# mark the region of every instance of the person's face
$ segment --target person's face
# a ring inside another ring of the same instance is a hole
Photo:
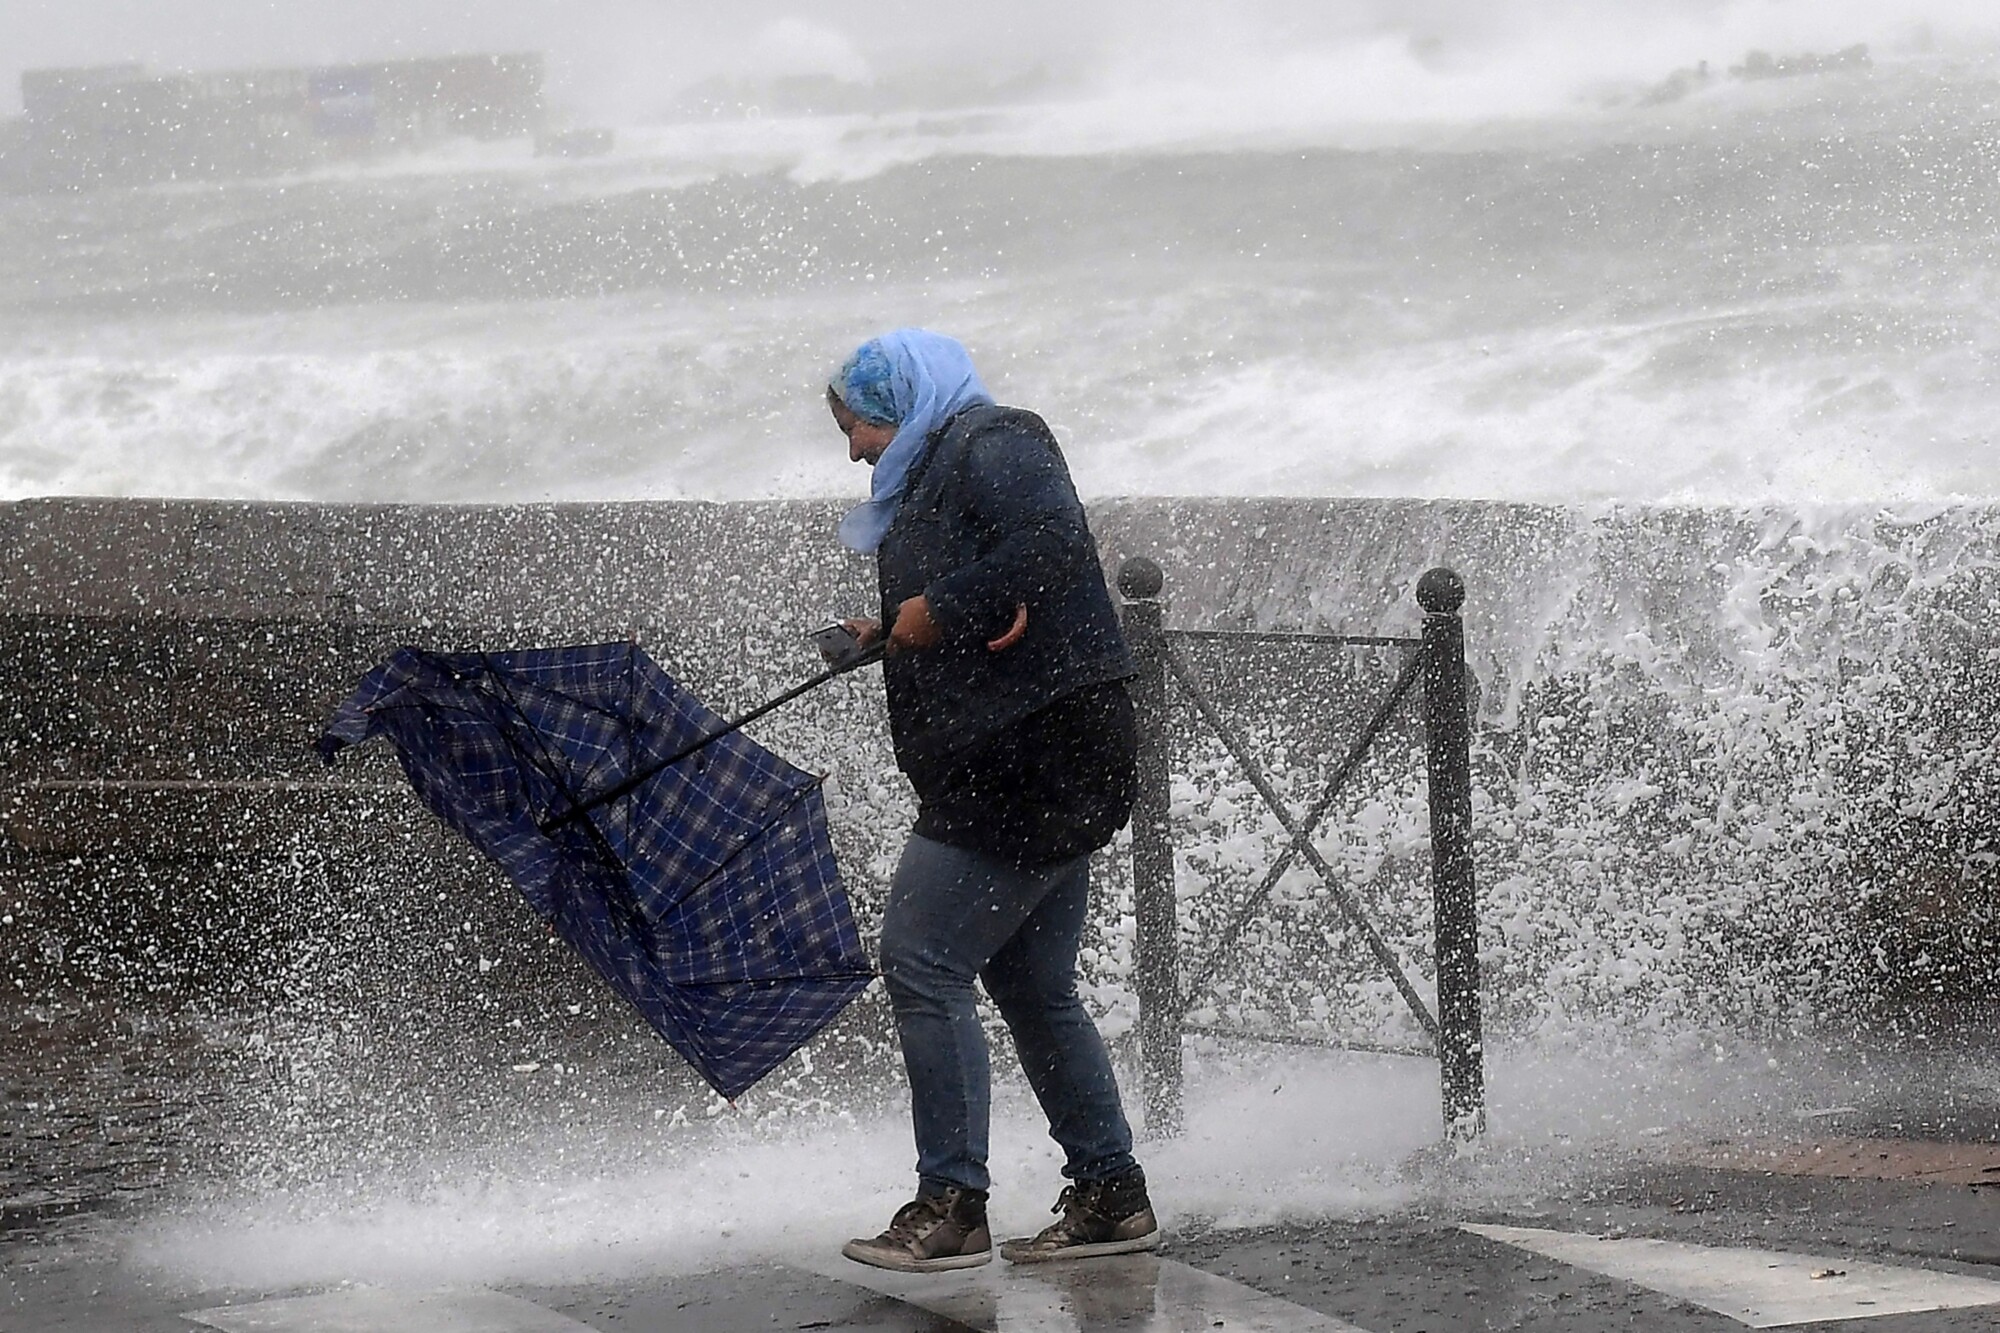
[[[897,427],[869,422],[859,417],[837,398],[829,396],[829,405],[837,425],[848,438],[850,458],[852,462],[866,462],[873,467],[895,437]]]

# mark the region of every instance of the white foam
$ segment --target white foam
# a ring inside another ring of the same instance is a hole
[[[861,335],[837,313],[781,301],[719,305],[621,300],[340,311],[109,330],[0,361],[0,494],[155,494],[248,498],[376,500],[719,499],[859,495],[867,478],[848,462],[813,392],[825,350]],[[1705,321],[1532,330],[1372,349],[1266,347],[1204,372],[1133,382],[1130,365],[1090,359],[1088,339],[1051,360],[1034,329],[981,328],[996,312],[955,303],[958,324],[1015,371],[1003,394],[1035,405],[1056,426],[1084,494],[1412,495],[1584,503],[1611,500],[1702,503],[1879,501],[2000,495],[2000,456],[1988,447],[1987,378],[1958,347],[1929,337],[1822,352],[1780,342],[1724,371],[1660,372],[1687,347],[1757,316],[1746,312]],[[711,343],[704,318],[736,325],[726,343]],[[1811,337],[1812,312],[1793,312],[1797,340]]]
[[[578,1126],[515,1144],[516,1168],[474,1179],[446,1158],[415,1172],[371,1178],[359,1162],[338,1191],[271,1194],[247,1184],[192,1212],[153,1219],[131,1241],[136,1259],[205,1284],[270,1290],[346,1281],[407,1285],[531,1281],[647,1268],[686,1272],[717,1264],[831,1254],[846,1236],[875,1233],[912,1187],[909,1125],[900,1113],[865,1120],[838,1116],[765,1122],[725,1115],[713,1131],[601,1139]],[[1236,1225],[1383,1214],[1417,1195],[1403,1163],[1439,1136],[1436,1067],[1424,1060],[1328,1053],[1213,1049],[1192,1059],[1186,1133],[1139,1147],[1159,1212],[1169,1227],[1205,1218]],[[1759,1060],[1622,1048],[1612,1060],[1602,1051],[1503,1052],[1491,1057],[1495,1168],[1477,1188],[1482,1199],[1537,1197],[1574,1154],[1632,1140],[1641,1126],[1734,1119],[1771,1104],[1790,1105],[1789,1079]],[[1040,1227],[1061,1184],[1059,1157],[1024,1089],[1005,1084],[995,1112],[991,1216],[998,1234],[1027,1234]]]

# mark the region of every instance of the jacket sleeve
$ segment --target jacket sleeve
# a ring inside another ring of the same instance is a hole
[[[1004,429],[981,433],[962,458],[958,485],[966,518],[980,533],[982,556],[933,580],[924,590],[932,614],[947,640],[988,639],[1003,633],[1013,620],[1017,605],[1028,604],[1031,625],[1037,603],[1046,602],[1048,591],[1066,586],[1094,551],[1081,505],[1057,444],[1038,419],[1030,418],[1037,429]]]

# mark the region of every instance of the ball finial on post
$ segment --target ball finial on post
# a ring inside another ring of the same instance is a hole
[[[1465,585],[1460,576],[1447,567],[1435,567],[1422,574],[1416,590],[1416,597],[1419,604],[1427,613],[1456,613],[1463,605],[1465,598]]]
[[[1164,577],[1160,566],[1148,557],[1136,556],[1127,558],[1121,563],[1117,580],[1119,591],[1126,600],[1150,600],[1158,597],[1163,587]]]

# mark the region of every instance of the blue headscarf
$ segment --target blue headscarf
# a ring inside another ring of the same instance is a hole
[[[869,340],[849,356],[829,382],[830,391],[857,416],[876,424],[897,426],[896,434],[873,468],[870,499],[846,513],[839,527],[839,539],[850,549],[867,554],[877,550],[893,520],[904,493],[911,468],[922,458],[932,432],[947,419],[970,407],[993,403],[962,345],[952,338],[920,329],[905,327]]]

